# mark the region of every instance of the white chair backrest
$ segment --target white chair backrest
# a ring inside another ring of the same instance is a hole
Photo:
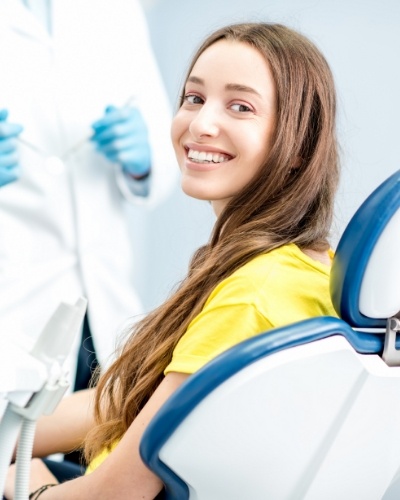
[[[400,259],[399,255],[400,235],[400,169],[383,182],[363,203],[353,216],[339,241],[331,272],[331,293],[333,304],[339,316],[353,327],[364,328],[381,328],[386,326],[386,320],[400,312]]]
[[[359,307],[360,311],[364,316],[372,318],[388,318],[397,315],[400,311],[400,206],[385,227],[375,245],[370,257],[362,279],[359,302]]]

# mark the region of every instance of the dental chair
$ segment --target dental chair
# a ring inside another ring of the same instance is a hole
[[[400,464],[400,354],[396,347],[396,335],[400,328],[400,170],[379,186],[364,202],[349,223],[338,245],[332,268],[331,285],[332,300],[339,317],[319,317],[269,331],[241,343],[222,354],[188,379],[164,405],[152,420],[141,440],[140,452],[145,463],[165,483],[164,497],[169,500],[284,500],[372,500],[400,498],[400,489],[396,482]]]

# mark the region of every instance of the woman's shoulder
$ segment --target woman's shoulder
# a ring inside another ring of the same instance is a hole
[[[310,284],[325,288],[329,279],[330,266],[324,264],[305,254],[295,244],[288,244],[263,254],[258,255],[239,268],[217,286],[211,294],[207,302],[212,302],[216,300],[226,302],[240,301],[242,303],[259,303],[261,297],[267,292],[270,297],[274,292],[278,293],[280,289],[284,295],[299,294],[299,289]]]
[[[224,284],[226,289],[221,291],[223,295],[234,297],[238,300],[245,298],[245,302],[253,305],[262,316],[267,317],[272,326],[279,326],[315,316],[326,315],[335,315],[331,302],[329,290],[330,265],[324,263],[305,253],[294,244],[289,244],[254,258],[231,275]],[[329,254],[327,263],[331,260],[331,254]]]
[[[296,244],[287,244],[263,254],[256,256],[232,274],[232,277],[243,277],[241,278],[251,277],[257,280],[263,280],[272,273],[287,273],[299,271],[314,272],[321,273],[322,275],[329,276],[330,270],[330,262],[332,257],[332,253],[328,252],[325,259],[320,258],[313,253],[303,252]]]

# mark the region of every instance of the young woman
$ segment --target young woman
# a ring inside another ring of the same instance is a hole
[[[210,201],[217,217],[209,244],[199,249],[194,256],[186,278],[168,300],[136,326],[121,349],[118,359],[100,379],[96,390],[78,393],[62,402],[55,414],[39,423],[34,452],[36,457],[83,446],[90,464],[89,473],[80,478],[38,491],[31,498],[50,499],[153,499],[162,489],[162,483],[143,464],[139,455],[139,443],[144,430],[157,410],[188,376],[220,353],[238,342],[269,329],[314,316],[335,314],[329,296],[329,268],[331,257],[327,240],[332,217],[334,195],[338,180],[337,145],[335,131],[335,91],[331,72],[319,50],[305,37],[282,25],[256,23],[227,26],[213,33],[198,50],[189,69],[179,107],[172,126],[172,139],[181,172],[183,189],[189,196]],[[32,462],[32,491],[47,483],[56,482],[39,459]],[[12,498],[13,470],[9,472],[8,497]]]

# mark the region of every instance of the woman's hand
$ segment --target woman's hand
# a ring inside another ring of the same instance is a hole
[[[29,489],[30,493],[38,489],[43,485],[48,484],[58,484],[56,479],[46,466],[41,459],[34,458],[31,462],[30,484]],[[7,500],[13,500],[15,493],[15,487],[16,465],[14,464],[9,467],[9,468],[5,484],[5,489],[4,493]]]

